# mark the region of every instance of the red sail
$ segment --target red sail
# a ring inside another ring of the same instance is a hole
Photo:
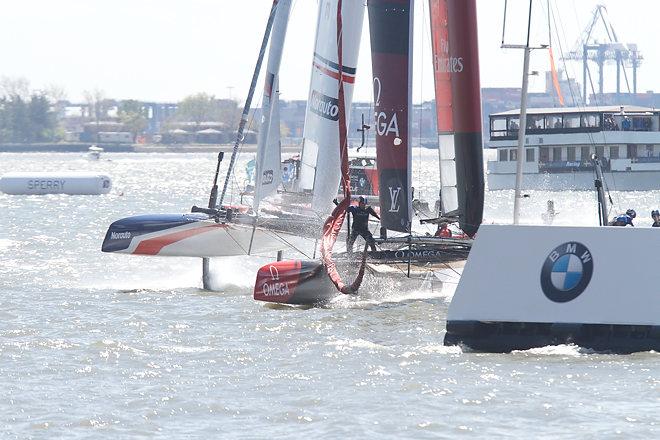
[[[484,193],[483,158],[481,126],[481,110],[476,9],[476,0],[429,0],[430,5],[433,54],[435,76],[437,116],[440,148],[441,176],[443,205],[450,205],[449,211],[457,209],[461,228],[470,236],[475,234],[482,220]]]
[[[412,87],[412,44],[413,0],[367,0],[368,7],[374,92],[374,103],[377,158],[377,167],[379,175],[379,198],[381,210],[381,224],[388,229],[403,232],[410,232],[412,208],[411,187],[411,165],[410,134]]]

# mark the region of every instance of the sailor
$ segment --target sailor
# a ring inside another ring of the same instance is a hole
[[[660,211],[658,210],[653,210],[651,214],[653,221],[652,227],[660,227]]]
[[[372,251],[376,251],[375,241],[368,227],[369,216],[371,215],[380,220],[380,218],[372,208],[373,207],[367,205],[367,199],[361,195],[358,200],[358,206],[349,206],[346,211],[352,214],[353,219],[350,236],[348,242],[348,249],[350,253],[352,251],[352,247],[358,235],[362,236],[370,247]]]
[[[441,222],[438,226],[438,227],[434,236],[437,237],[447,238],[452,236],[452,234],[451,230],[449,230],[447,222]]]
[[[630,225],[634,227],[633,220],[636,216],[636,212],[632,209],[628,209],[625,214],[622,214],[614,218],[609,224],[611,226],[625,226]]]
[[[551,225],[557,213],[554,206],[554,201],[548,199],[547,204],[547,208],[546,212],[542,214],[542,218],[545,224],[547,225]]]

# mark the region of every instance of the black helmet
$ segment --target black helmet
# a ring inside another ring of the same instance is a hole
[[[658,210],[654,210],[651,212],[651,216],[653,217],[656,216],[660,216],[660,211]]]
[[[632,218],[635,218],[636,216],[636,211],[632,209],[628,209],[625,214]]]

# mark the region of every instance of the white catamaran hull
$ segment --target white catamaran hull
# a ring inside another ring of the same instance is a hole
[[[523,174],[522,186],[523,190],[547,190],[551,191],[574,190],[594,190],[594,172],[588,172],[546,173]],[[644,191],[660,189],[660,170],[656,171],[612,172],[603,172],[606,185],[610,190],[631,191]],[[506,190],[515,188],[515,174],[501,174],[492,172],[487,175],[488,190]]]
[[[108,230],[102,248],[103,252],[158,256],[221,257],[229,256],[252,255],[274,256],[279,249],[288,253],[313,255],[315,241],[292,234],[235,222],[219,223],[204,216],[192,214],[177,215],[173,214],[129,217],[113,223]]]

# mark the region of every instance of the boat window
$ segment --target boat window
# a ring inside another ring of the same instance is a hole
[[[642,117],[633,117],[633,121],[632,119],[633,125],[633,130],[638,131],[651,131],[652,127],[652,121],[650,116],[644,116]]]
[[[516,161],[517,159],[517,149],[510,149],[509,152],[509,160],[512,161]]]
[[[585,114],[581,116],[581,127],[586,128],[590,128],[599,127],[600,123],[600,120],[598,114],[591,113],[589,114]]]
[[[544,123],[544,116],[534,115],[529,115],[527,118],[527,128],[530,129],[535,130],[543,129],[545,128]]]
[[[567,160],[570,161],[575,161],[576,159],[576,148],[574,147],[567,147]]]
[[[616,121],[614,115],[610,114],[604,114],[603,117],[603,122],[604,130],[611,131],[617,131],[619,130],[619,126],[618,126]]]
[[[651,144],[650,144],[646,146],[647,157],[653,157],[654,155],[654,146]]]
[[[631,159],[633,158],[637,158],[637,145],[632,144],[628,144],[627,147],[627,158]]]
[[[547,147],[540,147],[539,150],[539,162],[540,162],[544,163],[549,161],[549,148]]]
[[[545,125],[546,123],[546,128],[551,129],[561,129],[563,125],[562,122],[562,116],[560,115],[547,115],[546,118]]]
[[[498,151],[499,155],[499,161],[503,162],[508,160],[508,151],[505,149],[501,149]]]
[[[561,161],[562,159],[562,150],[561,152],[562,148],[560,147],[553,147],[552,150],[552,160],[555,161]]]
[[[590,160],[591,153],[590,148],[591,147],[586,146],[582,146],[581,149],[581,161],[586,162]]]
[[[610,155],[610,159],[618,159],[619,157],[619,147],[617,146],[610,146],[610,152],[609,150]]]
[[[574,115],[565,115],[563,120],[564,126],[564,128],[580,128],[580,116],[578,115],[572,114]]]
[[[517,132],[519,129],[519,118],[517,117],[510,117],[508,120],[508,130],[510,131]]]
[[[535,150],[532,148],[527,148],[526,151],[526,162],[534,162],[535,160]]]
[[[507,128],[507,122],[505,117],[499,117],[497,118],[491,118],[491,137],[505,136]]]
[[[605,156],[604,150],[604,146],[596,146],[596,156],[599,158],[604,158]]]

